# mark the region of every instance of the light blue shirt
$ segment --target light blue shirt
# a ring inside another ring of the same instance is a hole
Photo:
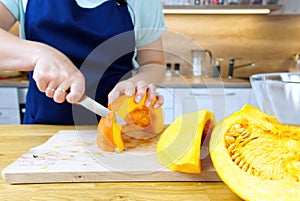
[[[136,47],[140,47],[149,44],[157,39],[162,35],[166,28],[164,21],[164,17],[162,11],[162,4],[161,0],[127,0],[127,4],[129,12],[131,16],[134,26],[136,43]],[[26,11],[26,7],[28,0],[0,0],[10,11],[14,16],[20,23],[20,38],[26,38],[24,30],[24,14]],[[80,7],[87,8],[93,8],[109,0],[75,0]]]

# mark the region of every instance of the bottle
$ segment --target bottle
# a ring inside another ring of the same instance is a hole
[[[176,76],[180,76],[180,64],[179,63],[175,63],[174,68],[174,75]]]
[[[171,63],[167,63],[166,66],[166,75],[167,77],[171,77],[172,75],[172,70]]]

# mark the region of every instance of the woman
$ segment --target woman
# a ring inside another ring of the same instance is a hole
[[[161,36],[165,28],[160,0],[145,1],[141,0],[72,0],[64,1],[40,0],[0,0],[0,70],[30,71],[29,78],[29,86],[26,103],[26,111],[24,119],[24,123],[30,124],[34,123],[45,124],[64,124],[85,123],[89,115],[72,104],[78,103],[84,94],[94,97],[99,102],[105,105],[109,104],[122,94],[129,96],[135,95],[136,102],[140,101],[143,96],[147,94],[146,107],[158,96],[155,107],[163,105],[163,97],[156,93],[156,84],[163,80],[164,72],[164,59],[162,48]],[[18,19],[20,23],[21,40],[7,32]],[[128,76],[134,69],[138,69],[134,76]],[[77,117],[83,117],[77,121]]]

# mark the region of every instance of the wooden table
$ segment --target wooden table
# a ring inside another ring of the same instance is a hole
[[[95,183],[68,183],[44,184],[9,185],[1,177],[0,184],[0,200],[20,200],[24,201],[29,200],[84,200],[135,201],[148,201],[152,200],[161,201],[159,200],[176,201],[194,200],[201,201],[237,201],[242,199],[237,196],[222,182],[127,182]],[[45,142],[53,135],[60,130],[65,130],[76,129],[70,126],[36,125],[0,125],[0,168],[1,172],[7,166],[14,161],[31,148],[39,145]]]

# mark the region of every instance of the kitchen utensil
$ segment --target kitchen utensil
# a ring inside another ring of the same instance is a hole
[[[97,134],[95,130],[61,130],[46,142],[31,149],[25,153],[2,171],[2,176],[5,181],[11,184],[30,183],[45,183],[68,182],[101,182],[124,181],[221,181],[216,172],[209,158],[201,159],[202,172],[199,174],[192,174],[176,172],[171,171],[159,164],[156,158],[156,145],[158,137],[142,142],[137,146],[130,148],[125,152],[119,153],[105,152],[98,148],[95,140]]]
[[[213,72],[212,63],[212,54],[210,50],[205,50],[207,49],[201,50],[203,49],[198,49],[196,50],[190,50],[192,51],[192,55],[193,61],[192,59],[193,67],[193,75],[196,77],[200,76],[207,77],[212,77],[212,70]]]
[[[85,95],[81,100],[79,103],[80,105],[93,112],[105,118],[111,111],[91,98]],[[120,117],[116,114],[114,113],[115,118],[117,123],[120,124],[126,124],[126,122]]]
[[[296,125],[300,125],[300,73],[294,72],[296,73],[269,73],[252,75],[250,78],[250,81],[256,97],[259,106],[261,110],[268,114],[277,116],[281,123],[288,124]]]
[[[295,67],[296,69],[300,69],[300,53],[298,53],[294,55],[294,59],[296,64]]]

